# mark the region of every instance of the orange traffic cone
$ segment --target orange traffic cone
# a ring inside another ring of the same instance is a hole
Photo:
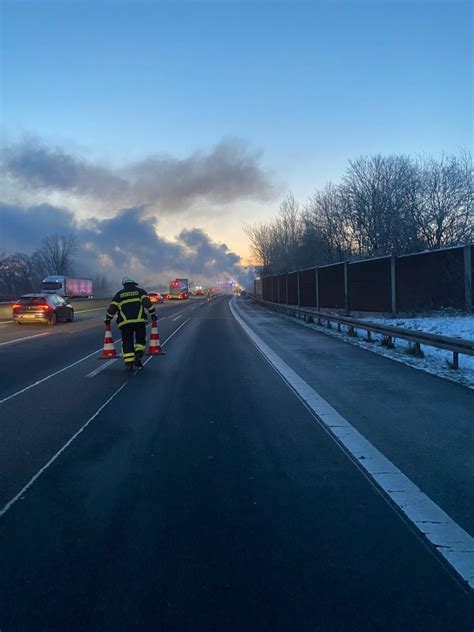
[[[102,354],[102,359],[106,359],[113,358],[117,357],[112,335],[110,323],[105,323],[105,329],[104,344]]]
[[[157,321],[152,321],[151,326],[150,341],[149,339],[148,354],[151,355],[158,355],[162,353],[158,329]]]

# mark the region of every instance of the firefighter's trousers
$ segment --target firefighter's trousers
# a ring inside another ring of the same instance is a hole
[[[146,347],[146,322],[141,322],[139,323],[135,323],[125,324],[120,328],[122,340],[122,356],[125,364],[133,363],[135,359],[135,354],[142,358]]]

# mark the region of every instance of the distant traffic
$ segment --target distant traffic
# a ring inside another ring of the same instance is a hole
[[[11,319],[16,325],[31,324],[44,324],[52,326],[61,321],[70,322],[74,321],[74,307],[70,301],[78,299],[90,300],[95,298],[94,293],[93,281],[89,279],[74,278],[62,275],[49,275],[42,280],[41,286],[38,292],[25,293],[12,303]],[[166,300],[185,300],[192,296],[211,298],[223,292],[240,293],[240,287],[233,281],[217,281],[215,285],[207,288],[201,285],[192,285],[187,278],[175,278],[169,283],[169,292],[161,292],[157,290],[151,290],[146,293],[154,305],[161,305]]]

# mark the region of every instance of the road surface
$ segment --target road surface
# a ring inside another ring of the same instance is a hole
[[[168,354],[151,358],[143,372],[127,377],[119,361],[107,364],[97,360],[103,336],[102,311],[80,314],[74,323],[50,328],[0,326],[0,628],[1,632],[106,631],[354,631],[472,631],[474,624],[473,592],[328,433],[259,352],[231,313],[227,296],[209,302],[197,299],[158,307],[161,340]],[[239,299],[233,308],[298,373],[472,537],[474,533],[471,393],[463,388],[271,316]]]

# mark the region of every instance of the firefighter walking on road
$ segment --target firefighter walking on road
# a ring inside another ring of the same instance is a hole
[[[157,320],[154,307],[146,291],[139,286],[131,277],[124,277],[122,281],[123,289],[116,293],[107,311],[105,323],[109,325],[116,314],[117,324],[121,332],[122,342],[122,355],[127,370],[132,371],[134,365],[139,368],[143,367],[141,359],[146,348],[146,325],[147,321],[146,310],[150,314],[152,322]]]

